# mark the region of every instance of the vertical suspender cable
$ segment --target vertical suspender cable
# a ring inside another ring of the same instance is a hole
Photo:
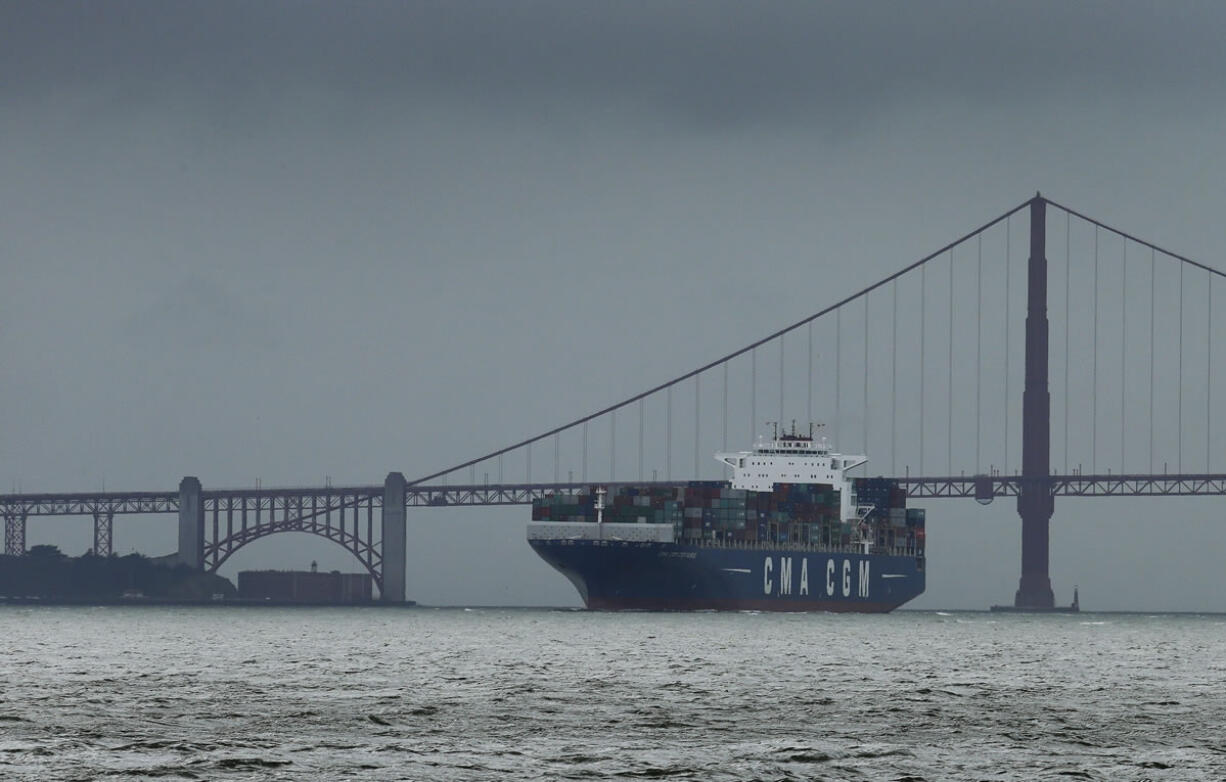
[[[919,455],[918,464],[920,475],[923,475],[925,420],[925,341],[926,272],[927,266],[926,263],[921,269],[920,322],[920,355],[919,424]]]
[[[723,408],[723,418],[721,444],[721,451],[727,451],[728,421],[728,362],[726,361],[722,364],[723,376],[723,392],[722,396]],[[725,476],[729,474],[730,470],[729,466],[725,465],[722,469]]]
[[[1011,219],[1006,219],[1005,268],[1005,305],[1004,372],[1004,403],[1002,413],[1002,419],[1004,431],[1004,449],[1003,466],[1004,474],[1008,474],[1009,455],[1008,444],[1009,427],[1008,422],[1009,398],[1009,381],[1010,313]]]
[[[1063,450],[1064,456],[1065,474],[1069,473],[1069,410],[1070,336],[1071,332],[1070,313],[1070,296],[1071,288],[1070,284],[1071,254],[1070,250],[1071,222],[1071,215],[1066,211],[1065,297],[1065,310],[1064,333],[1065,340],[1064,353],[1064,441]]]
[[[672,452],[671,441],[673,432],[671,423],[672,403],[672,385],[666,389],[666,461],[665,476],[666,480],[671,480],[671,456]]]
[[[834,438],[836,446],[840,444],[841,426],[841,385],[840,378],[841,356],[841,307],[835,311],[836,348],[835,353],[835,369],[834,373],[835,385],[835,407]]]
[[[1156,284],[1155,251],[1151,247],[1151,296],[1149,354],[1150,362],[1149,385],[1149,472],[1153,474],[1154,447],[1153,438],[1154,426],[1154,397],[1155,333],[1155,296]]]
[[[501,453],[498,457],[498,480],[499,484],[503,484],[503,456]]]
[[[812,410],[813,392],[812,388],[813,384],[813,334],[812,321],[807,326],[808,366],[807,383],[806,422],[810,424],[813,420]]]
[[[1178,364],[1178,382],[1177,421],[1178,425],[1177,444],[1177,471],[1182,473],[1182,439],[1183,435],[1182,414],[1183,386],[1182,382],[1183,356],[1183,328],[1184,314],[1183,310],[1184,288],[1184,263],[1179,261],[1179,309]]]
[[[751,352],[751,409],[749,439],[751,443],[754,441],[756,430],[756,402],[757,376],[756,347]]]
[[[1091,463],[1091,474],[1097,474],[1096,466],[1097,448],[1097,362],[1098,303],[1099,237],[1099,228],[1096,224],[1094,239],[1093,289],[1092,360],[1091,413],[1092,444]]]
[[[612,410],[610,416],[610,482],[616,481],[615,465],[616,465],[615,455],[616,435],[616,410]]]
[[[559,442],[560,434],[554,434],[554,483],[560,483],[560,444]]]
[[[700,479],[700,461],[699,459],[700,447],[700,379],[701,375],[695,375],[695,405],[694,416],[695,426],[694,435],[695,439],[694,448],[694,460],[695,464],[694,473],[694,479]]]
[[[582,428],[582,447],[581,470],[581,481],[586,483],[587,479],[588,432],[588,425],[586,421]],[[501,484],[501,457],[499,457],[500,466],[499,469],[499,480]]]
[[[525,449],[526,453],[526,483],[531,484],[532,482],[532,444],[528,443]]]
[[[644,480],[644,449],[645,427],[645,399],[640,399],[638,403],[639,421],[638,460],[638,479],[640,482]]]
[[[779,339],[779,372],[780,376],[779,391],[779,416],[778,420],[781,426],[784,419],[785,408],[784,401],[785,365],[785,335],[781,335]]]
[[[1121,379],[1120,387],[1121,407],[1120,429],[1121,435],[1121,460],[1119,469],[1121,473],[1125,473],[1126,451],[1126,426],[1125,422],[1126,402],[1126,355],[1127,333],[1127,245],[1128,241],[1125,237],[1123,244],[1121,287]]]
[[[948,357],[948,398],[947,419],[948,423],[947,444],[947,474],[952,476],[952,445],[953,439],[952,430],[953,408],[953,358],[954,306],[954,257],[952,248],[949,254],[949,334]]]
[[[727,451],[728,421],[728,363],[726,360],[723,364],[723,424],[722,431],[721,450]]]
[[[897,402],[896,397],[897,387],[896,383],[897,369],[897,314],[898,306],[897,279],[891,282],[892,294],[892,329],[891,352],[891,475],[897,475],[896,464],[897,445],[896,430],[896,424]]]
[[[1212,288],[1214,275],[1210,273],[1208,279],[1207,339],[1206,348],[1207,361],[1206,380],[1206,463],[1205,472],[1210,473],[1210,465],[1212,432],[1211,421],[1212,381],[1212,319],[1213,305]]]
[[[976,343],[976,397],[975,410],[976,426],[975,473],[979,474],[981,446],[981,385],[982,367],[981,363],[982,349],[982,233],[977,238],[977,305],[976,312],[977,320]]]
[[[863,446],[862,453],[869,453],[868,441],[869,427],[868,393],[869,379],[869,294],[864,295],[864,365],[862,409],[863,413],[862,428],[862,440]]]

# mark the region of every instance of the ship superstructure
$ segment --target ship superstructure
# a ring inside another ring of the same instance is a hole
[[[841,494],[840,518],[846,521],[856,517],[855,496],[850,478],[847,472],[866,463],[869,459],[864,455],[846,455],[833,452],[826,437],[814,438],[812,425],[807,436],[797,433],[793,422],[792,431],[781,436],[776,423],[773,439],[768,440],[760,436],[751,451],[721,452],[714,454],[717,460],[731,467],[733,471],[731,488],[759,492],[771,492],[780,484],[819,484],[831,486]]]

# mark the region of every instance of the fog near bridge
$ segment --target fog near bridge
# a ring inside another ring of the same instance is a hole
[[[392,469],[412,479],[585,414],[729,352],[887,275],[1041,190],[1047,196],[1208,264],[1224,267],[1226,57],[1219,42],[1226,14],[1218,4],[924,4],[632,4],[121,3],[74,7],[18,1],[0,10],[0,490],[172,489],[187,474],[209,487],[377,483]],[[1058,500],[1052,524],[1052,582],[1062,604],[1079,583],[1085,608],[1225,610],[1223,499]],[[432,604],[579,604],[571,586],[533,555],[523,539],[527,508],[410,510],[409,597]],[[1013,502],[929,501],[929,591],[911,607],[978,608],[1011,600],[1019,571],[1020,526]],[[340,547],[305,535],[276,535],[240,550],[222,572],[258,567],[358,568]],[[173,519],[117,517],[114,549],[159,554],[175,547]],[[30,519],[28,540],[79,553],[92,545],[89,519]]]

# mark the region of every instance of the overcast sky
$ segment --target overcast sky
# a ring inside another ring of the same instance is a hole
[[[417,477],[589,412],[739,347],[890,273],[1039,191],[1214,266],[1225,244],[1226,12],[1219,3],[344,3],[10,2],[0,5],[0,476],[3,490],[172,489],[188,473],[213,486],[381,482],[389,469]],[[1226,611],[1219,559],[1226,546],[1221,499],[1056,502],[1051,573],[1060,603],[1079,582],[1087,607]],[[526,508],[411,511],[409,596],[430,603],[577,604],[570,584],[534,557],[523,539]],[[913,607],[979,607],[1012,599],[1021,533],[1011,503],[930,502],[930,589]],[[280,535],[248,546],[226,568],[357,565],[338,546],[306,536]],[[160,553],[174,547],[173,520],[118,519],[115,549]],[[29,537],[79,553],[91,544],[88,521],[31,519]]]

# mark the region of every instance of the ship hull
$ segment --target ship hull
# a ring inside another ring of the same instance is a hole
[[[530,543],[539,556],[572,581],[589,610],[730,610],[886,613],[923,593],[926,584],[922,557],[758,547],[742,548],[675,543],[532,539]]]

